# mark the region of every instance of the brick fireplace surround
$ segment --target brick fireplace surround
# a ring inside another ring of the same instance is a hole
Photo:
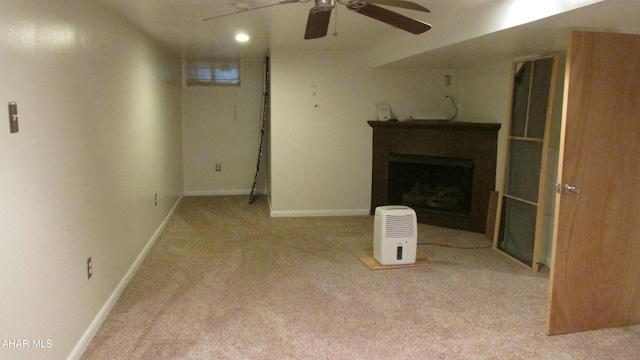
[[[445,120],[412,120],[410,121],[367,121],[373,129],[373,155],[371,205],[370,212],[373,216],[376,207],[384,205],[405,205],[403,204],[388,204],[389,164],[389,154],[417,155],[449,158],[468,159],[473,160],[473,178],[470,216],[442,214],[426,210],[415,209],[419,223],[483,233],[485,232],[490,193],[495,189],[495,181],[497,150],[497,136],[501,125],[492,123],[451,122]]]

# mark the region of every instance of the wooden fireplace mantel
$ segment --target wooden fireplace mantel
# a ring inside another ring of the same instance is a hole
[[[412,119],[414,120],[402,121],[368,121],[368,124],[373,128],[388,128],[429,129],[445,128],[464,129],[473,129],[477,131],[485,130],[488,131],[493,131],[497,132],[500,128],[502,124],[494,123],[481,123],[465,122],[442,120],[434,120],[432,119],[428,120]]]
[[[432,225],[484,233],[486,229],[487,213],[490,193],[495,189],[498,131],[502,125],[494,123],[450,122],[446,120],[411,120],[409,121],[367,121],[373,129],[373,154],[371,204],[370,212],[374,215],[376,206],[388,205],[388,192],[389,154],[393,153],[397,154],[430,156],[469,159],[474,160],[471,208],[471,216],[455,216],[416,210],[419,222]]]

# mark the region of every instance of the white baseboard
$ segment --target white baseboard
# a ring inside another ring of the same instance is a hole
[[[318,217],[341,216],[359,216],[370,215],[369,209],[348,209],[344,210],[302,210],[282,211],[278,211],[270,210],[270,217]]]
[[[238,195],[250,195],[251,189],[240,189],[236,190],[203,190],[185,191],[185,196],[215,196]]]
[[[182,194],[177,200],[165,218],[136,259],[132,265],[96,316],[76,345],[66,360],[78,360],[82,355],[89,345],[91,341],[109,314],[127,285],[134,275],[164,230],[170,219],[171,219],[183,197]]]

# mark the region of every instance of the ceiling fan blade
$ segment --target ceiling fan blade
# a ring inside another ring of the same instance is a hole
[[[353,9],[348,7],[349,9],[358,13],[372,18],[409,32],[415,34],[421,34],[431,29],[431,25],[421,21],[413,19],[378,6],[366,3],[364,6],[357,7]]]
[[[398,0],[367,0],[363,2],[373,4],[384,5],[389,6],[408,9],[413,10],[426,12],[430,12],[430,10],[419,4],[410,1]]]
[[[314,39],[323,37],[327,35],[331,13],[331,9],[327,10],[319,10],[314,7],[310,10],[306,28],[305,33],[304,39]]]

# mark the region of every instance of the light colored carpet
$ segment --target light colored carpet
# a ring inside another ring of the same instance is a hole
[[[250,206],[246,196],[186,197],[155,246],[126,289],[85,353],[83,359],[480,359],[640,359],[640,326],[595,331],[550,337],[544,334],[549,274],[535,274],[491,249],[469,250],[419,245],[417,254],[434,262],[434,266],[382,271],[371,271],[358,260],[357,255],[373,252],[373,216],[308,218],[269,218],[266,198],[262,196]],[[484,235],[419,224],[419,242],[445,243],[462,246],[483,246],[489,244]]]
[[[414,263],[408,264],[394,264],[382,265],[376,260],[371,252],[363,253],[358,255],[358,259],[367,267],[372,270],[404,269],[414,267],[429,266],[433,266],[434,263],[425,258],[416,258]]]

